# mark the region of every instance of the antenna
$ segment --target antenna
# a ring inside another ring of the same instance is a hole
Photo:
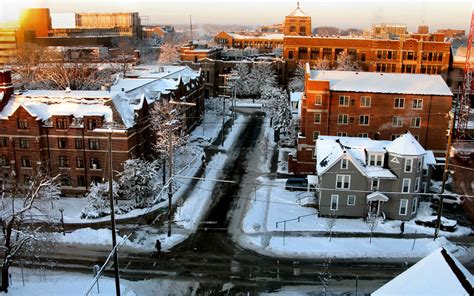
[[[192,21],[192,17],[190,13],[190,28],[191,42],[193,45],[194,41],[193,36]]]
[[[425,23],[426,7],[426,0],[422,0],[421,17],[421,24],[424,25]]]
[[[300,5],[300,1],[298,0],[297,0],[297,7],[298,9]]]

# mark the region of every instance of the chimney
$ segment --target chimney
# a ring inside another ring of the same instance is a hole
[[[9,99],[13,93],[14,92],[14,88],[12,84],[11,77],[11,70],[7,69],[3,69],[5,70],[0,70],[0,93],[3,93],[3,95],[0,102],[0,112],[3,110],[4,106],[8,103]]]

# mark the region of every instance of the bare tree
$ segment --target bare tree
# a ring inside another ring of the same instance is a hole
[[[298,65],[294,73],[294,75],[290,80],[288,84],[288,89],[292,92],[300,92],[304,91],[304,87],[305,69],[303,65],[299,64]]]
[[[355,61],[353,56],[348,54],[343,51],[337,57],[336,66],[336,70],[343,71],[360,71],[360,67],[357,61]]]
[[[248,64],[245,62],[240,62],[235,66],[231,72],[231,74],[236,77],[235,78],[229,80],[229,85],[232,89],[234,86],[236,90],[236,94],[241,97],[247,96],[249,93],[249,78],[248,76],[250,71],[249,68]]]
[[[255,63],[249,75],[249,95],[256,95],[261,96],[264,90],[273,87],[277,86],[276,74],[274,69],[272,63],[266,62],[259,62]]]
[[[373,216],[368,216],[366,222],[370,232],[370,237],[369,242],[370,244],[373,236],[373,234],[378,225],[378,220],[376,216],[374,214]]]
[[[337,222],[337,216],[335,212],[336,211],[330,211],[330,213],[328,217],[326,219],[326,228],[328,233],[329,231],[329,241],[331,241],[332,237],[332,235],[333,229]]]
[[[159,58],[158,62],[164,64],[170,64],[175,63],[179,61],[179,53],[175,44],[169,43],[165,43],[160,47],[160,51]]]
[[[323,268],[321,272],[319,272],[319,276],[318,276],[321,283],[322,289],[322,294],[324,295],[328,295],[329,291],[329,287],[332,276],[332,275],[329,269],[331,263],[331,259],[327,259],[323,264]]]
[[[15,82],[17,88],[28,89],[32,87],[32,85],[37,79],[38,72],[40,72],[42,64],[41,59],[43,55],[43,48],[35,44],[27,43],[25,45],[18,48],[15,55],[10,59],[10,63],[14,75],[13,76],[14,84]]]
[[[329,60],[321,59],[319,59],[314,66],[314,69],[319,70],[331,70],[331,64]]]
[[[15,190],[10,197],[12,200],[12,207],[3,209],[1,219],[2,227],[3,243],[2,247],[3,253],[2,276],[2,283],[0,289],[3,292],[8,292],[9,284],[9,269],[14,262],[18,254],[27,246],[38,239],[40,227],[35,227],[35,224],[30,215],[30,211],[38,205],[38,203],[46,201],[46,199],[42,199],[42,194],[51,190],[57,191],[59,185],[57,181],[59,175],[52,178],[44,174],[39,173],[28,188],[19,208],[15,210],[14,203],[14,197],[19,193]]]
[[[115,50],[114,56],[112,60],[113,64],[119,73],[125,75],[134,61],[134,52],[137,46],[138,41],[136,39],[128,38],[113,38],[112,41],[112,45]]]

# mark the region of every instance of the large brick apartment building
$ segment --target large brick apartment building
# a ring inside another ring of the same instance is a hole
[[[52,175],[61,174],[62,190],[64,194],[75,195],[84,193],[91,182],[100,181],[107,176],[108,162],[109,134],[111,134],[113,165],[114,171],[120,171],[124,161],[132,157],[147,156],[150,151],[153,134],[150,128],[149,119],[149,110],[157,100],[175,100],[196,103],[196,107],[191,107],[185,112],[187,127],[191,127],[200,120],[203,109],[202,79],[199,72],[195,72],[186,67],[175,67],[189,69],[190,76],[180,75],[176,78],[133,78],[117,79],[110,91],[43,90],[32,90],[20,93],[13,90],[10,71],[6,70],[0,72],[0,166],[2,173],[0,180],[7,178],[13,170],[20,185],[26,185],[40,168],[49,170]],[[184,69],[170,70],[162,76],[171,75]]]
[[[448,119],[445,115],[451,110],[452,100],[452,93],[442,78],[438,75],[381,73],[338,71],[323,71],[311,70],[306,64],[305,89],[300,100],[300,131],[297,141],[297,154],[289,158],[289,170],[299,174],[315,173],[315,141],[319,135],[366,137],[378,140],[392,140],[409,130],[425,149],[433,150],[434,154],[441,154],[445,152],[446,146],[446,130],[448,126]]]

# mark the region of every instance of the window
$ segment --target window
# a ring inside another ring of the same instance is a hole
[[[338,197],[340,196],[336,195],[331,195],[331,199],[330,210],[336,211],[338,208]]]
[[[406,199],[401,199],[400,202],[399,215],[406,215],[407,213],[408,200]]]
[[[423,157],[419,158],[417,160],[417,172],[420,172],[422,169]]]
[[[358,137],[364,138],[368,138],[368,133],[358,133]]]
[[[59,156],[59,166],[62,167],[69,167],[69,162],[68,157],[64,156]]]
[[[19,144],[20,148],[26,149],[29,148],[29,140],[25,138],[20,138],[19,140]]]
[[[395,98],[394,107],[395,108],[401,109],[404,108],[404,104],[405,100],[404,98]]]
[[[369,159],[369,165],[372,166],[382,166],[383,164],[383,155],[381,154],[370,154]]]
[[[347,170],[348,168],[348,159],[341,159],[340,169],[341,168],[343,170]]]
[[[7,138],[5,137],[0,137],[0,148],[5,147],[7,147]]]
[[[78,176],[77,177],[77,186],[80,187],[85,187],[86,185],[85,181],[85,177],[82,175]]]
[[[322,95],[316,95],[315,100],[315,105],[322,105]]]
[[[340,174],[336,175],[336,189],[349,189],[350,187],[350,175],[338,175]]]
[[[314,123],[318,123],[317,124],[321,123],[321,114],[319,113],[315,113],[314,116]]]
[[[393,116],[392,119],[392,126],[395,127],[402,127],[403,125],[403,117],[401,116]]]
[[[80,138],[76,138],[75,141],[75,148],[78,149],[82,149],[83,147],[83,140]]]
[[[95,184],[100,183],[102,182],[102,178],[98,176],[92,176],[91,179],[91,183]]]
[[[416,196],[413,200],[412,207],[412,214],[416,213],[418,204],[418,199]]]
[[[58,138],[58,148],[61,149],[66,149],[67,147],[67,138]]]
[[[340,96],[339,99],[339,106],[349,106],[349,102],[350,100],[349,96]]]
[[[70,177],[66,175],[62,175],[61,178],[61,185],[64,186],[71,186],[72,182],[71,183],[71,179]]]
[[[419,192],[420,186],[420,177],[417,177],[415,180],[414,188],[414,192]]]
[[[31,185],[31,176],[29,175],[23,175],[23,183],[26,187],[27,186]]]
[[[337,132],[337,136],[340,137],[346,137],[347,136],[347,132]]]
[[[412,119],[411,117],[410,127],[415,128],[419,128],[421,125],[421,118],[419,117],[413,117]]]
[[[17,122],[18,129],[26,129],[28,128],[27,121],[26,119],[18,119]]]
[[[409,173],[412,172],[413,159],[409,158],[405,159],[405,166],[404,171]]]
[[[100,169],[100,163],[98,158],[91,157],[93,158],[90,159],[90,165],[91,169]]]
[[[368,115],[360,115],[359,120],[359,125],[369,125],[370,120],[370,116]]]
[[[351,206],[355,205],[356,196],[354,195],[348,195],[347,198],[347,205],[353,205]]]
[[[363,107],[370,107],[371,105],[371,97],[363,96],[360,99],[360,106]]]
[[[89,149],[94,150],[99,150],[99,140],[97,139],[89,139]]]
[[[97,128],[97,120],[93,119],[89,119],[88,122],[88,130],[95,130],[93,129]]]
[[[421,99],[414,99],[412,104],[412,108],[415,109],[422,109],[423,107],[423,100]]]
[[[3,155],[1,155],[0,158],[0,166],[8,166],[8,160],[7,156]]]
[[[31,167],[31,160],[26,156],[22,156],[21,159],[21,166],[24,167]]]
[[[345,125],[348,124],[348,115],[346,114],[339,114],[338,117],[338,124],[342,125],[345,124]]]
[[[391,137],[392,142],[393,141],[399,137],[401,136],[398,134],[392,134]]]
[[[318,138],[320,133],[318,132],[320,131],[314,131],[313,134],[313,139],[315,142]]]
[[[68,120],[65,118],[58,118],[56,121],[56,128],[59,129],[67,129],[68,125]]]
[[[84,159],[80,157],[77,157],[76,160],[76,168],[84,168]]]
[[[422,192],[425,193],[427,192],[427,182],[423,182],[422,185]]]
[[[411,179],[407,178],[404,178],[402,184],[402,193],[409,193],[410,191]]]
[[[372,182],[372,190],[378,190],[379,188],[379,179],[373,179]]]

